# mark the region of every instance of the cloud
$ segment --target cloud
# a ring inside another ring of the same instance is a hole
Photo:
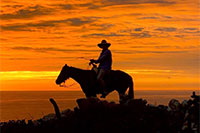
[[[139,33],[138,32],[136,33],[131,32],[134,31],[130,29],[130,31],[128,30],[120,30],[120,33],[113,33],[115,32],[107,33],[95,33],[81,36],[84,37],[119,37],[128,36],[136,38],[147,38],[152,37],[151,33],[150,35],[149,32],[146,31]],[[122,33],[129,33],[127,34],[120,34]]]
[[[111,5],[128,5],[133,4],[131,5],[136,4],[156,4],[169,5],[174,4],[176,3],[171,1],[165,0],[102,0],[102,4]]]
[[[58,4],[60,5],[56,5],[56,7],[59,7],[65,10],[68,10],[77,9],[73,6],[75,5],[69,4]]]
[[[8,60],[29,60],[33,58],[31,58],[5,58]]]
[[[94,30],[96,28],[98,30],[106,30],[114,26],[115,26],[115,24],[111,24],[107,23],[99,24],[93,23],[95,24],[92,24],[89,26],[93,28],[90,28]]]
[[[136,32],[141,31],[145,28],[140,27],[138,28],[130,29],[132,28],[128,29],[119,30],[120,33],[131,33],[135,31],[138,31]]]
[[[59,7],[63,9],[70,10],[78,9],[82,8],[93,9],[97,9],[105,7],[113,6],[124,5],[130,5],[147,4],[152,4],[169,5],[174,4],[176,3],[171,1],[165,0],[100,0],[102,1],[98,0],[94,2],[90,2],[78,4],[62,4],[56,5]]]
[[[184,33],[200,33],[200,30],[198,28],[194,28],[190,27],[192,28],[185,28],[183,29]]]
[[[96,4],[92,3],[84,3],[82,4],[64,4],[54,5],[58,8],[60,8],[66,10],[76,10],[82,8],[93,9],[97,9],[101,7],[104,7],[106,5],[99,5],[101,4],[98,5],[95,3]]]
[[[40,52],[96,52],[99,50],[93,50],[79,49],[64,49],[52,47],[48,47],[44,48],[44,47],[35,48],[31,47],[17,46],[18,47],[13,47],[10,49],[17,50],[27,51]]]
[[[165,21],[173,18],[174,17],[163,15],[164,14],[154,13],[152,14],[143,14],[139,15],[144,17],[140,17],[136,19],[143,20],[149,20],[147,19],[155,20],[159,20],[157,19],[164,20]]]
[[[176,46],[160,45],[161,46],[157,45],[159,46],[149,45],[136,45],[129,47],[131,48],[135,48],[133,49],[138,48],[140,49],[141,47],[142,49],[145,48],[153,48],[157,49],[170,48],[181,48]]]
[[[137,18],[140,19],[161,19],[158,17],[140,17],[142,18]]]
[[[86,3],[82,4],[76,5],[82,7],[87,7],[89,9],[97,9],[104,6],[104,5],[97,4],[99,5],[92,3]]]
[[[19,24],[15,25],[11,25],[1,26],[0,28],[1,30],[10,31],[33,31],[31,29],[27,29],[29,28],[28,25],[24,25]]]
[[[13,19],[22,19],[31,18],[37,16],[47,15],[51,13],[52,13],[52,9],[48,8],[38,5],[34,6],[28,7],[27,8],[18,10],[18,11],[14,13],[2,14],[0,15],[0,19],[4,20]]]
[[[90,18],[86,18],[82,19],[78,18],[71,18],[66,20],[66,22],[67,22],[72,26],[77,26],[84,25],[85,24],[94,22],[97,18],[94,19],[94,17]]]
[[[67,25],[74,26],[80,26],[85,24],[92,23],[98,19],[98,17],[84,17],[82,18],[71,18],[60,20],[56,20],[40,21],[35,23],[31,23],[19,24],[5,25],[1,26],[2,31],[3,30],[12,31],[35,31],[31,28],[37,28],[39,29],[47,27],[52,27],[57,26],[57,25],[62,23]]]
[[[184,30],[195,31],[193,30],[198,30],[198,28],[184,28]]]
[[[110,33],[107,34],[103,33],[94,33],[92,34],[84,35],[81,37],[113,37],[126,36],[124,34]]]
[[[137,31],[141,31],[145,28],[136,28],[133,30]]]
[[[95,50],[79,49],[64,49],[52,47],[48,47],[44,48],[44,47],[35,48],[31,47],[17,46],[18,47],[13,47],[10,49],[15,50],[29,51],[38,52],[99,52],[99,50]],[[112,50],[112,52],[122,54],[132,54],[147,53],[162,54],[167,54],[171,53],[169,54],[178,53],[186,53],[188,52],[183,50],[181,51],[175,51],[177,50],[171,51],[167,51],[157,50],[153,51],[152,49],[152,51],[144,50],[146,51],[142,50]],[[58,57],[61,58],[69,58],[67,57]],[[78,58],[85,58],[83,57],[75,57]]]
[[[142,32],[140,33],[131,33],[130,36],[137,38],[148,38],[153,36],[147,32]]]
[[[3,8],[19,8],[25,6],[23,5],[19,5],[15,4],[17,5],[5,5],[1,7]]]
[[[167,32],[173,32],[177,30],[177,28],[171,27],[161,27],[154,30],[160,31]]]
[[[155,54],[172,54],[183,53],[187,53],[187,51],[182,51],[184,50],[180,51],[160,51],[156,50],[154,51],[149,51],[145,50],[147,51],[144,51],[140,50],[142,51],[136,50],[111,50],[115,53],[122,54],[140,54],[141,52],[141,54],[145,53],[146,55],[146,53]]]
[[[176,35],[173,37],[181,38],[185,38],[185,35]]]
[[[18,46],[19,47],[14,47],[11,49],[18,50],[32,50],[34,49],[30,47]]]

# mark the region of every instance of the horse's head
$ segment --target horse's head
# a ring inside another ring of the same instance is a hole
[[[62,69],[59,75],[56,80],[56,84],[59,85],[64,82],[66,81],[64,80],[66,80],[70,77],[70,73],[69,69],[70,67],[66,65],[68,64],[65,64],[65,65]]]

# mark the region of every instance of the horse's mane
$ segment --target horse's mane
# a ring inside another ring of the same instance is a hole
[[[69,66],[70,70],[81,71],[90,71],[92,70],[87,70],[75,67]]]

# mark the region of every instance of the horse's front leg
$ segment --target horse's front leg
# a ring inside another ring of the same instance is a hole
[[[127,97],[129,96],[124,93],[119,93],[119,103],[122,104],[126,102],[129,98]]]
[[[118,91],[119,97],[119,102],[120,104],[123,100],[124,94],[123,93],[119,93]]]

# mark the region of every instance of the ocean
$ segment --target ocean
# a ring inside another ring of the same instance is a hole
[[[25,119],[26,120],[32,119],[33,120],[40,118],[50,113],[54,113],[53,105],[49,102],[49,98],[54,98],[54,99],[57,103],[60,109],[60,111],[67,109],[71,109],[72,110],[77,106],[76,101],[76,99],[85,97],[83,92],[81,91],[0,91],[0,122],[11,120]],[[148,104],[158,105],[160,104],[167,105],[171,98],[179,100],[181,102],[184,100],[188,100],[192,94],[193,91],[188,90],[168,91],[152,91],[136,90],[135,93],[135,98],[140,98],[144,99],[148,101]],[[113,92],[107,96],[106,100],[110,101],[114,101],[118,103],[118,94],[115,92]],[[199,94],[199,92],[196,93]]]

